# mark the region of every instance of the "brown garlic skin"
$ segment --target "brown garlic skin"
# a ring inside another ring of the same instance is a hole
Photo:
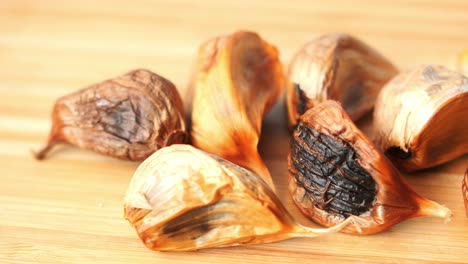
[[[357,120],[372,109],[381,87],[397,73],[397,69],[385,58],[376,51],[361,41],[347,34],[326,34],[305,44],[294,57],[290,64],[289,71],[289,83],[286,97],[287,103],[288,121],[290,128],[294,128],[300,116],[316,104],[328,99],[339,101],[352,120]]]
[[[466,216],[468,219],[468,167],[465,172],[463,181],[462,182],[462,192],[464,200],[465,206]]]
[[[448,209],[415,193],[407,184],[398,171],[391,163],[355,125],[337,102],[333,101],[325,101],[308,110],[300,119],[299,123],[294,132],[291,144],[291,150],[288,158],[289,176],[289,189],[295,203],[304,214],[315,222],[325,226],[333,226],[347,219],[353,219],[353,224],[344,228],[342,232],[357,234],[372,234],[386,230],[404,220],[420,216],[437,216],[447,218],[452,214]]]
[[[141,164],[132,178],[125,197],[124,216],[135,228],[142,241],[148,248],[159,251],[190,251],[208,248],[273,242],[296,237],[314,237],[331,232],[337,231],[347,225],[349,221],[328,229],[304,227],[296,223],[270,187],[257,175],[226,160],[188,145],[174,145],[160,149]]]
[[[119,77],[95,84],[81,90],[58,99],[54,106],[52,114],[52,127],[47,144],[34,155],[38,159],[44,159],[53,146],[60,144],[69,144],[105,155],[125,160],[143,160],[159,149],[170,144],[183,143],[188,141],[182,101],[175,86],[171,82],[160,76],[147,70],[141,70],[132,71]]]
[[[451,71],[441,66],[431,65],[424,65],[407,72],[401,73],[389,82],[382,90],[377,100],[374,113],[374,120],[375,142],[398,167],[406,171],[413,171],[433,167],[456,158],[468,152],[468,78],[456,72]]]
[[[199,51],[197,69],[193,78],[194,96],[192,114],[192,126],[191,135],[193,146],[214,154],[253,171],[258,174],[273,187],[273,182],[266,166],[258,153],[257,147],[261,130],[262,120],[278,98],[285,82],[282,66],[279,61],[277,49],[260,38],[258,34],[251,32],[241,31],[230,35],[215,38],[203,44]]]

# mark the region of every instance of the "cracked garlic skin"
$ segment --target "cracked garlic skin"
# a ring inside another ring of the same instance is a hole
[[[397,69],[385,58],[376,51],[361,41],[347,34],[326,34],[305,44],[294,57],[290,64],[289,71],[289,83],[286,98],[287,103],[288,121],[290,128],[294,128],[300,116],[316,104],[328,99],[339,101],[352,119],[357,120],[372,109],[381,87],[397,73]]]
[[[184,117],[183,104],[176,88],[171,82],[160,76],[147,70],[138,69],[113,79],[98,83],[81,90],[58,99],[54,106],[52,114],[52,126],[47,144],[34,155],[38,159],[44,159],[51,149],[58,144],[68,144],[91,150],[101,154],[125,160],[143,160],[159,149],[167,145],[178,143],[185,143],[188,139]]]
[[[264,180],[257,175],[224,159],[187,145],[176,144],[159,150],[143,162],[136,171],[130,183],[125,196],[124,217],[133,225],[142,241],[148,248],[159,251],[190,251],[208,248],[273,242],[296,237],[314,237],[327,233],[337,231],[347,225],[350,221],[328,229],[317,229],[304,227],[297,224]]]
[[[263,40],[256,33],[243,31],[239,31],[230,35],[215,38],[205,43],[200,47],[196,71],[193,79],[194,95],[192,114],[192,128],[191,133],[193,146],[217,155],[241,166],[252,170],[261,176],[273,187],[273,183],[269,172],[258,152],[257,147],[261,131],[262,119],[271,108],[278,98],[285,82],[282,66],[279,61],[277,49]]]
[[[398,167],[407,171],[413,171],[432,167],[454,159],[468,152],[468,78],[456,72],[451,71],[441,66],[433,65],[422,65],[413,70],[399,74],[383,88],[377,100],[374,113],[374,120],[375,142]]]
[[[340,223],[346,219],[353,219],[353,223],[344,228],[342,232],[357,234],[371,234],[383,231],[407,219],[420,216],[435,216],[448,218],[452,215],[448,209],[415,193],[407,184],[398,171],[391,163],[354,124],[337,101],[325,101],[310,109],[301,117],[298,125],[294,131],[288,160],[289,176],[289,189],[295,203],[304,214],[315,222],[325,226],[333,226]]]

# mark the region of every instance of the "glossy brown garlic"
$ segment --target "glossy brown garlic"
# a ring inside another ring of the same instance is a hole
[[[375,142],[399,168],[410,171],[428,168],[447,162],[468,152],[468,78],[456,72],[451,71],[441,66],[431,65],[425,65],[400,74],[390,81],[382,90],[377,101],[374,113]]]
[[[352,120],[357,120],[372,109],[381,87],[390,79],[397,74],[397,69],[384,57],[376,51],[361,41],[347,34],[326,34],[305,44],[294,57],[289,68],[289,82],[287,94],[287,106],[289,126],[293,128],[302,114],[319,102],[330,99],[339,101],[350,116]]]
[[[462,191],[465,207],[466,216],[468,219],[468,167],[465,172],[464,178],[462,182]]]
[[[142,163],[134,174],[126,193],[124,209],[125,218],[134,226],[140,238],[148,248],[159,251],[189,251],[215,247],[222,247],[249,244],[267,243],[297,237],[313,237],[338,230],[348,224],[349,221],[329,229],[316,229],[303,227],[296,223],[268,185],[257,175],[226,160],[188,145],[173,145],[159,150]]]
[[[420,216],[435,216],[447,218],[451,215],[450,210],[415,193],[407,184],[398,171],[391,163],[353,123],[342,107],[336,101],[326,101],[309,110],[300,118],[299,123],[294,132],[288,159],[289,175],[289,189],[295,203],[304,214],[315,222],[325,226],[333,226],[340,223],[346,219],[353,219],[353,223],[341,230],[346,233],[363,234],[370,234],[383,231],[404,220]]]
[[[58,99],[54,106],[52,114],[52,126],[48,141],[42,149],[35,153],[36,159],[43,159],[56,144],[68,144],[91,150],[104,155],[126,160],[143,160],[162,147],[172,144],[186,142],[188,138],[184,116],[182,101],[175,86],[169,81],[158,75],[147,70],[134,70],[122,76],[92,85],[84,89]]]
[[[279,61],[277,49],[262,39],[256,33],[241,31],[230,35],[215,38],[203,44],[199,51],[198,62],[193,85],[195,92],[192,113],[192,129],[191,133],[193,145],[203,150],[217,155],[241,166],[252,170],[273,186],[269,172],[257,150],[261,128],[263,118],[276,101],[285,82],[282,67]]]

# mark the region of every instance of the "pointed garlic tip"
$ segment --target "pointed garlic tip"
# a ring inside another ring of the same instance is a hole
[[[39,149],[37,150],[32,150],[33,157],[38,160],[42,160],[45,159],[48,154],[52,149],[55,145],[56,143],[52,141],[51,143],[50,139],[46,144]]]
[[[289,67],[289,77],[290,83],[286,96],[288,116],[288,121],[291,128],[295,126],[300,116],[316,104],[328,99],[339,101],[350,116],[352,120],[357,120],[372,109],[381,87],[398,72],[397,68],[388,60],[368,45],[358,39],[346,34],[326,34],[305,44],[294,56]]]
[[[285,78],[277,49],[254,32],[240,31],[229,35],[216,38],[204,43],[199,50],[197,67],[193,78],[194,96],[192,110],[192,124],[191,137],[194,146],[208,152],[219,156],[236,164],[254,171],[262,177],[274,188],[270,174],[259,154],[257,148],[262,127],[262,120],[278,99],[285,84]]]
[[[468,114],[468,78],[458,73],[436,65],[422,65],[410,71],[401,73],[387,83],[380,93],[375,106],[374,121],[375,141],[380,148],[392,161],[399,168],[408,171],[413,171],[433,167],[454,159],[468,152]]]
[[[420,216],[430,216],[439,217],[444,219],[444,223],[449,223],[453,214],[452,214],[451,210],[444,206],[438,203],[430,200],[424,199],[419,202],[419,209],[417,214]]]
[[[312,237],[336,231],[346,226],[346,222],[329,229],[319,229],[300,227],[275,194],[259,176],[228,161],[188,145],[173,145],[159,150],[147,159],[139,166],[132,179],[126,192],[124,210],[125,217],[135,228],[140,238],[147,247],[159,251],[188,251],[206,248],[232,246],[246,244],[270,243],[294,237]]]
[[[137,69],[115,78],[91,85],[86,88],[60,98],[55,102],[52,113],[52,126],[48,144],[33,155],[38,159],[44,159],[54,144],[64,143],[93,151],[105,155],[125,160],[143,160],[160,148],[168,144],[185,143],[188,137],[182,101],[175,86],[168,80],[150,71],[142,69]]]

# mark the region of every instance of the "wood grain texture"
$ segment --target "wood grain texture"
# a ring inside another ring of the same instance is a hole
[[[0,263],[256,263],[323,262],[338,263],[354,261],[366,263],[468,262],[468,220],[465,216],[460,184],[468,161],[467,155],[435,169],[406,176],[412,187],[423,195],[449,207],[455,213],[451,223],[445,224],[437,218],[419,218],[407,221],[386,232],[369,236],[334,234],[312,239],[296,239],[272,244],[216,249],[187,253],[158,253],[145,248],[134,231],[123,218],[122,200],[128,183],[138,163],[119,161],[82,150],[66,147],[57,149],[49,159],[43,162],[34,161],[30,152],[45,141],[50,124],[49,116],[55,98],[95,82],[119,75],[135,68],[147,68],[171,79],[184,96],[198,45],[207,38],[241,29],[255,30],[279,48],[283,62],[287,63],[293,54],[305,41],[325,32],[348,32],[369,43],[401,68],[409,68],[422,63],[435,63],[450,66],[457,53],[468,46],[468,2],[463,0],[433,1],[369,1],[254,1],[248,0],[228,1],[193,1],[189,0],[157,1],[140,0],[128,1],[118,0],[47,1],[1,0],[0,5],[0,150]],[[267,118],[260,144],[260,151],[271,171],[281,199],[304,224],[314,225],[302,217],[291,201],[286,186],[287,173],[286,158],[289,142],[285,121],[284,105],[279,104]],[[358,123],[367,133],[372,133],[368,117]]]

